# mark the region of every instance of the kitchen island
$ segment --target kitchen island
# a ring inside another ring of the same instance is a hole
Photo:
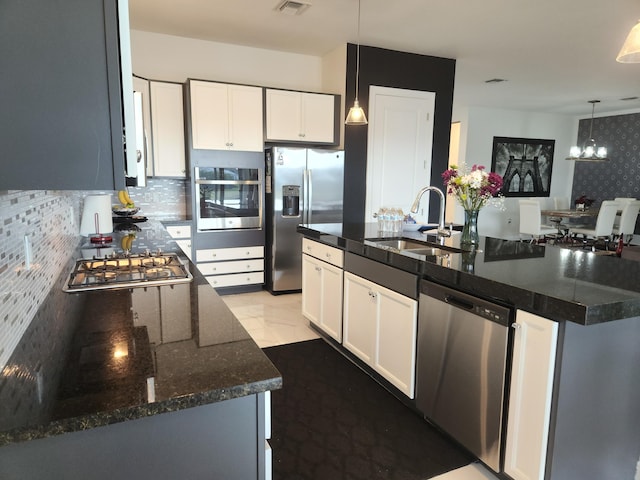
[[[74,259],[52,290],[2,372],[0,383],[0,479],[73,478],[264,478],[270,453],[265,442],[269,435],[269,391],[282,387],[281,375],[202,276],[157,221],[142,223],[134,247],[141,252],[147,249],[178,253],[194,278],[190,283],[73,293],[62,292]],[[120,245],[116,232],[114,245]]]
[[[381,247],[380,240],[394,238],[378,232],[376,224],[299,225],[298,231],[308,240],[343,251],[345,277],[364,276],[363,285],[370,285],[372,298],[378,296],[377,278],[366,278],[367,269],[351,270],[351,266],[372,261],[385,267],[416,275],[414,290],[421,291],[421,281],[427,280],[510,307],[515,312],[507,352],[508,381],[504,388],[508,406],[503,415],[503,462],[497,473],[503,478],[567,480],[615,478],[633,480],[640,457],[640,386],[636,380],[640,362],[640,263],[606,255],[598,255],[578,248],[570,249],[481,237],[480,247],[472,251],[461,251],[457,234],[440,242],[435,236],[405,232],[403,238],[430,242],[435,247],[444,247],[428,256]],[[378,348],[388,336],[393,319],[378,319]],[[351,294],[345,289],[344,332],[349,331],[347,297]],[[346,341],[334,342],[339,348],[350,349]],[[369,363],[375,369],[382,361],[374,357]],[[418,310],[425,309],[420,299]],[[413,348],[409,341],[404,349]],[[429,312],[421,311],[420,319]]]

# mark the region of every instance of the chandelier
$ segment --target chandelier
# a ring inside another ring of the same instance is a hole
[[[571,146],[569,155],[565,160],[584,161],[608,161],[606,147],[602,146],[598,147],[596,142],[593,137],[593,122],[594,118],[595,104],[601,102],[598,100],[591,100],[588,102],[592,104],[592,111],[589,134],[588,140],[583,145],[581,149],[579,146]]]

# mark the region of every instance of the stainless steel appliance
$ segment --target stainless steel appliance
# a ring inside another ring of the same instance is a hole
[[[512,309],[426,281],[422,281],[419,308],[418,345],[416,375],[416,405],[425,417],[444,430],[496,472],[501,471],[501,456],[509,330],[508,326],[512,317]]]
[[[262,187],[263,181],[261,168],[230,166],[221,167],[207,166],[194,167],[194,174],[196,205],[196,219],[198,231],[230,229],[241,229],[262,228],[263,209],[262,200]]]
[[[63,290],[70,293],[103,289],[141,287],[189,282],[192,280],[192,276],[176,254],[159,252],[153,253],[126,255],[113,255],[106,258],[78,259]]]
[[[266,238],[267,286],[272,293],[300,290],[302,285],[302,238],[295,230],[299,224],[324,223],[341,223],[343,208],[343,185],[344,151],[285,147],[272,147],[266,150],[265,161],[265,178],[267,206]]]

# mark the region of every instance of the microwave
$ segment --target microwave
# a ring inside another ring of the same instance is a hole
[[[263,220],[262,190],[264,181],[263,168],[249,167],[205,167],[201,166],[194,169],[194,181],[196,200],[196,226],[198,231],[220,230],[227,229],[261,229]]]

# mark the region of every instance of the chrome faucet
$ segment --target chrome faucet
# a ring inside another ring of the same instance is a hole
[[[434,191],[439,195],[440,199],[439,224],[437,230],[438,236],[451,236],[451,231],[446,229],[444,220],[445,202],[445,196],[443,192],[439,188],[432,186],[428,186],[421,189],[418,193],[412,205],[411,210],[412,213],[417,213],[419,208],[421,197],[428,191]]]

